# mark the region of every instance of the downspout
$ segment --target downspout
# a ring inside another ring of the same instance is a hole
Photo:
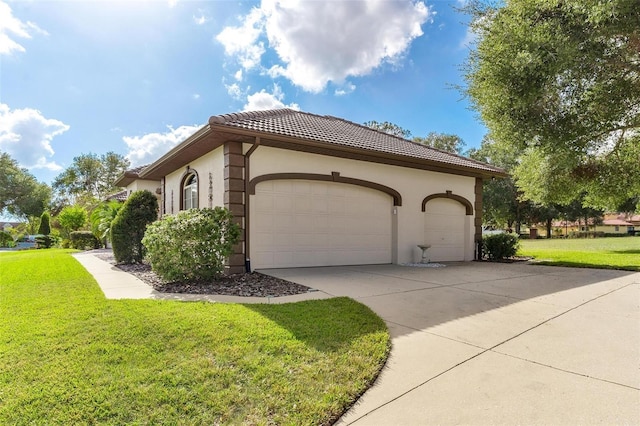
[[[250,169],[250,157],[260,144],[261,140],[259,136],[255,136],[255,141],[251,148],[246,152],[244,160],[245,177],[244,181],[245,185],[245,258],[245,268],[247,273],[251,273],[250,252],[250,207],[249,184],[251,178]]]

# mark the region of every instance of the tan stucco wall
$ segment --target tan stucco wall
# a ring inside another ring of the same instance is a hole
[[[221,147],[191,162],[188,166],[197,172],[199,180],[198,185],[198,204],[200,208],[208,207],[223,206],[224,188],[224,161],[223,148]],[[181,181],[187,170],[187,166],[184,166],[165,177],[165,205],[164,212],[167,214],[173,214],[180,211],[181,187]],[[209,178],[211,174],[211,200],[209,200]],[[172,192],[173,194],[173,204],[172,201]]]
[[[398,263],[406,263],[419,261],[421,253],[416,245],[424,243],[424,228],[425,214],[421,211],[423,199],[429,195],[449,191],[466,199],[473,204],[475,197],[474,192],[475,178],[366,162],[260,146],[255,150],[250,159],[250,178],[273,173],[311,173],[329,175],[333,172],[339,172],[342,177],[355,178],[382,184],[398,191],[402,197],[402,206],[395,207],[397,216],[397,251],[394,255],[394,260]],[[474,235],[473,216],[465,216],[465,239],[468,243],[465,250],[465,260],[474,260]],[[251,145],[245,144],[245,153]]]
[[[156,195],[156,191],[161,185],[159,181],[137,179],[130,184],[126,188],[129,195],[134,192],[141,190],[147,190]]]

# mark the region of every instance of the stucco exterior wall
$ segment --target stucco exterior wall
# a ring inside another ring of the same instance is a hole
[[[149,180],[135,179],[131,184],[126,187],[129,195],[134,192],[141,190],[147,190],[156,195],[157,188],[160,188],[161,183],[158,181]]]
[[[416,262],[420,260],[421,252],[416,245],[424,243],[425,214],[422,210],[422,201],[429,195],[449,192],[464,198],[473,204],[475,197],[474,190],[475,178],[354,160],[260,146],[255,150],[250,158],[250,179],[266,174],[279,173],[309,173],[329,175],[333,172],[339,172],[342,177],[361,179],[387,186],[399,192],[402,197],[402,206],[393,207],[393,215],[397,217],[397,251],[394,255],[394,261],[398,263]],[[465,240],[469,242],[465,248],[465,260],[474,260],[474,247],[473,240],[474,234],[473,215],[465,216]],[[252,145],[246,144],[244,148],[246,152]]]
[[[187,167],[197,173],[198,177],[198,205],[200,208],[220,206],[224,205],[223,199],[224,191],[224,161],[223,148],[221,147],[212,151],[193,161],[187,165],[165,176],[165,182],[164,189],[165,193],[164,200],[164,210],[165,214],[173,214],[178,213],[181,209],[180,201],[181,199],[181,183],[183,178],[187,172]]]

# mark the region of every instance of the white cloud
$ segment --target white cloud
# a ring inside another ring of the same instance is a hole
[[[61,166],[50,160],[54,153],[51,142],[54,137],[67,131],[71,127],[58,120],[45,118],[40,111],[28,108],[11,110],[6,104],[0,104],[0,150],[7,152],[21,165],[29,169],[48,169],[54,171],[62,170]]]
[[[223,44],[227,55],[236,57],[243,68],[248,70],[253,68],[260,64],[261,55],[265,52],[264,43],[258,40],[263,30],[264,22],[264,18],[261,9],[253,8],[249,14],[245,16],[242,25],[238,27],[226,27],[216,36],[216,40]]]
[[[235,83],[234,83],[230,85],[225,85],[225,89],[226,88],[229,95],[234,99],[239,100],[242,96],[242,91],[239,85]]]
[[[201,15],[199,17],[193,16],[194,22],[198,25],[204,25],[208,20],[201,11]]]
[[[347,94],[351,93],[356,89],[355,85],[351,83],[347,83],[342,87],[338,89],[335,90],[334,94],[337,96],[343,96]]]
[[[264,51],[264,37],[280,59],[280,63],[270,67],[268,72],[271,77],[283,76],[308,92],[321,92],[329,82],[342,84],[348,76],[364,76],[385,63],[397,63],[409,47],[412,41],[423,34],[421,26],[432,18],[433,12],[421,1],[415,2],[411,0],[395,1],[368,0],[364,1],[307,1],[263,0],[259,8],[255,8],[244,18],[241,27],[226,27],[216,38],[224,47],[227,55],[236,57],[242,66],[247,70],[258,65]]]
[[[152,162],[156,160],[166,153],[172,148],[196,132],[202,126],[192,125],[193,126],[185,125],[175,129],[168,125],[168,131],[164,133],[151,133],[140,136],[124,136],[123,139],[128,148],[128,152],[126,156],[134,167]]]
[[[192,96],[193,99],[196,100],[200,99],[201,97],[201,95],[197,93],[194,93]]]
[[[7,3],[0,1],[0,55],[4,54],[9,55],[15,52],[25,52],[25,48],[11,37],[11,36],[26,39],[32,39],[32,33],[37,33],[43,35],[48,35],[48,33],[40,28],[35,23],[29,22],[24,22],[13,16],[12,10]]]
[[[243,77],[243,73],[242,69],[239,69],[234,75],[235,80],[240,81],[242,81]]]
[[[177,4],[179,0],[168,0],[168,4],[170,8],[174,8]]]
[[[244,106],[244,111],[250,111],[265,110],[283,108],[290,108],[296,110],[300,110],[299,105],[294,103],[287,105],[283,104],[284,94],[278,85],[274,84],[273,91],[272,93],[267,93],[264,89],[259,92],[256,92],[251,95],[247,96],[247,102]]]

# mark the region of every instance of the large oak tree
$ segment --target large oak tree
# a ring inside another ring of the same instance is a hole
[[[35,217],[40,216],[46,209],[51,199],[51,190],[49,186],[43,183],[38,182],[36,178],[25,169],[21,167],[9,154],[0,152],[0,213],[5,213],[22,218]]]
[[[637,0],[505,0],[501,6],[474,1],[465,9],[473,15],[471,26],[478,38],[465,67],[466,90],[473,104],[490,130],[491,137],[501,149],[517,153],[520,161],[513,171],[517,184],[527,198],[546,205],[554,202],[567,203],[586,192],[585,202],[594,206],[613,208],[640,193],[640,8]]]

